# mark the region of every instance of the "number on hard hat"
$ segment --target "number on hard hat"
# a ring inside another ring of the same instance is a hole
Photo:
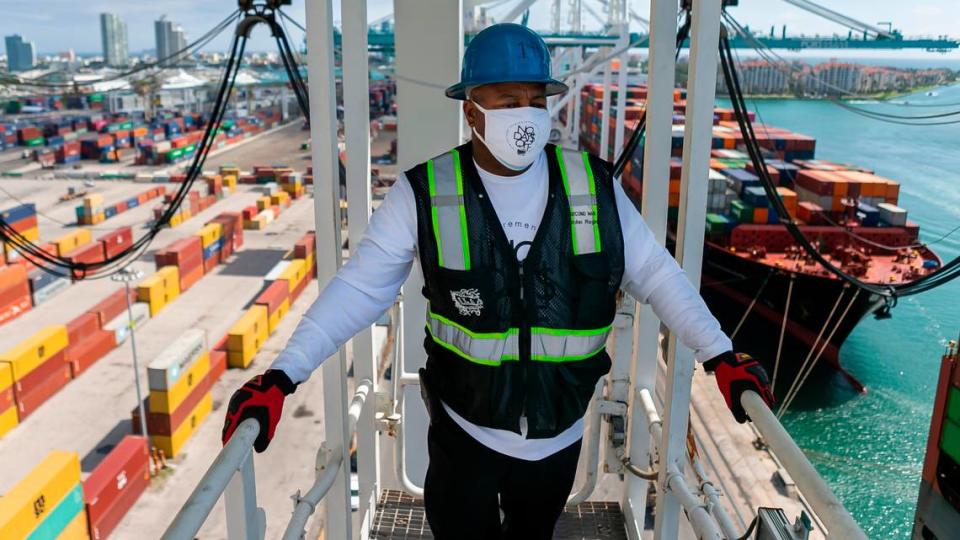
[[[481,85],[508,82],[545,83],[547,96],[563,93],[568,89],[566,84],[552,78],[550,72],[550,55],[546,45],[540,36],[532,30],[524,26],[512,23],[501,23],[490,26],[479,33],[470,41],[464,54],[460,81],[445,90],[446,97],[465,101],[467,89]]]

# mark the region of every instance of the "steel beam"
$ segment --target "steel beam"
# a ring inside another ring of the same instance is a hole
[[[354,253],[368,224],[371,210],[370,175],[370,142],[369,79],[367,41],[367,0],[341,2],[342,35],[344,130],[347,157],[346,174],[348,213],[348,236],[351,257]],[[361,538],[366,537],[372,523],[379,491],[379,439],[376,434],[375,407],[364,407],[357,422],[357,469],[359,489],[359,505],[354,524]],[[374,381],[372,391],[376,391],[376,360],[373,349],[372,331],[368,326],[352,339],[354,379]]]
[[[669,166],[671,150],[676,26],[678,10],[677,0],[651,0],[651,31],[649,43],[648,88],[646,115],[646,141],[644,147],[642,201],[642,214],[656,241],[662,244],[666,241]],[[646,389],[652,394],[655,388],[659,354],[659,335],[660,321],[648,305],[642,305],[634,325],[634,356],[631,379],[636,390]],[[633,538],[637,538],[643,529],[648,482],[628,475],[622,504],[628,521],[627,528]],[[629,455],[631,463],[644,464],[649,461],[650,441],[646,426],[634,421],[629,427]],[[630,392],[632,412],[640,405],[635,403],[638,391]]]
[[[314,171],[314,206],[317,253],[316,261],[318,286],[323,289],[335,275],[341,264],[341,244],[339,194],[339,177],[333,32],[332,0],[313,0],[306,3],[306,22],[308,45],[308,70],[311,75],[309,84],[311,147],[311,154]],[[324,422],[326,446],[340,450],[343,454],[340,463],[349,464],[349,442],[347,418],[346,359],[345,352],[343,348],[321,365],[324,396]],[[349,467],[340,467],[333,485],[325,501],[325,533],[328,538],[352,539]]]
[[[398,118],[398,163],[403,170],[446,151],[461,143],[461,102],[445,98],[444,88],[458,80],[463,49],[462,0],[395,0],[396,41],[397,57],[396,61]],[[403,328],[410,333],[403,337],[403,362],[406,370],[414,374],[425,365],[425,354],[422,346],[426,304],[421,292],[423,284],[421,271],[417,266],[404,286]],[[405,465],[413,482],[421,485],[426,471],[426,412],[417,388],[404,387],[402,440],[397,443],[405,445],[404,454],[408,460]]]

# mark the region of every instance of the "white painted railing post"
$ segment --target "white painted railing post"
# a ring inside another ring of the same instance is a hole
[[[306,23],[308,46],[309,97],[310,107],[311,154],[313,167],[317,281],[321,291],[335,275],[341,263],[341,246],[339,192],[339,174],[333,34],[332,0],[311,0],[306,2]],[[346,415],[346,356],[342,347],[338,353],[324,362],[322,368],[325,444],[340,451],[340,466],[325,505],[324,529],[327,538],[344,540],[352,538],[349,471],[349,439]]]
[[[344,129],[346,148],[346,174],[348,213],[348,232],[350,255],[354,254],[367,226],[371,210],[370,182],[371,178],[370,155],[369,82],[367,34],[367,0],[342,2],[342,34]],[[360,538],[365,537],[372,523],[379,491],[380,472],[379,463],[379,439],[376,434],[375,407],[367,406],[361,411],[357,428],[357,470],[359,489],[359,505],[354,525]],[[376,392],[376,357],[373,350],[372,331],[368,328],[355,335],[352,341],[354,380],[373,380],[371,391]]]
[[[678,8],[677,0],[651,0],[650,30],[648,72],[648,91],[646,105],[646,141],[644,146],[642,200],[642,213],[656,240],[663,245],[666,240],[667,214],[673,107],[675,37]],[[645,388],[654,393],[658,365],[660,321],[648,305],[641,305],[634,326],[634,357],[631,379],[635,388],[630,393],[630,411],[637,411],[637,390]],[[632,538],[638,538],[643,529],[647,490],[649,482],[631,475],[627,477],[622,504],[627,521],[627,529]],[[635,420],[630,423],[628,448],[630,462],[644,466],[649,460],[650,436],[645,425]]]
[[[237,472],[233,475],[224,492],[227,532],[227,539],[232,540],[263,540],[265,533],[265,512],[257,506],[256,488],[253,453],[248,453],[242,462]]]

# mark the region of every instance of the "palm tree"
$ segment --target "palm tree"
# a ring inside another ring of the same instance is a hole
[[[152,120],[157,90],[162,86],[162,80],[158,74],[150,74],[144,77],[130,81],[131,86],[136,94],[144,99],[145,105],[144,115],[147,122]]]

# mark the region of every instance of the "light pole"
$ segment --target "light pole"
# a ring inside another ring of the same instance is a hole
[[[130,282],[140,280],[143,276],[143,272],[139,270],[128,267],[124,267],[111,276],[111,280],[119,282],[123,282],[125,287],[125,295],[128,317],[128,330],[130,337],[132,352],[134,375],[137,397],[137,406],[139,411],[141,432],[149,444],[146,419],[146,412],[144,406],[140,383],[140,376],[136,344],[135,331],[135,324],[133,318],[130,300]]]

